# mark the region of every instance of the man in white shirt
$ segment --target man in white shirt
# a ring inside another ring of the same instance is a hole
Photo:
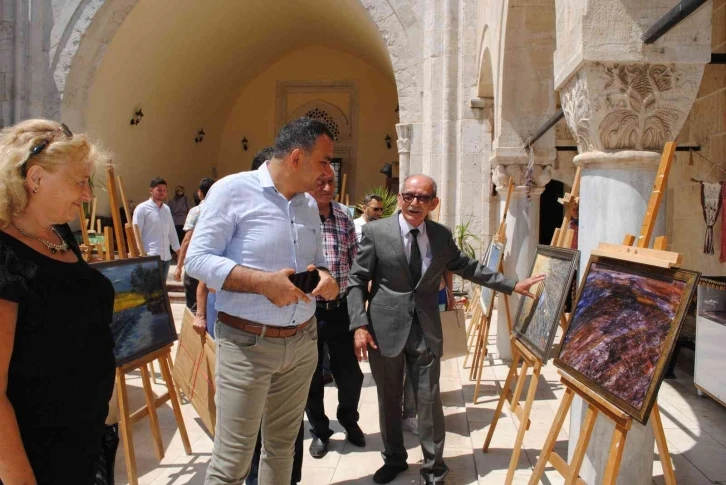
[[[164,281],[166,281],[172,257],[170,247],[175,253],[179,251],[180,246],[170,209],[164,202],[167,197],[167,182],[162,178],[158,177],[151,180],[150,185],[150,199],[138,205],[133,215],[133,223],[138,225],[145,252],[150,256],[157,255],[161,256]]]
[[[360,217],[353,221],[355,228],[358,242],[360,243],[362,232],[362,227],[368,222],[380,219],[383,214],[383,200],[380,196],[373,194],[368,194],[364,197],[363,204],[363,211]]]

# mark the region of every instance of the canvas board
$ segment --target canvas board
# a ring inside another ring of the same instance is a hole
[[[128,363],[175,341],[177,337],[169,300],[162,274],[160,256],[152,256],[94,263],[93,267],[98,270],[112,282],[115,292],[114,308],[111,328],[114,341],[114,353],[117,367]]]
[[[602,257],[591,256],[578,293],[578,299],[558,356],[554,364],[641,423],[646,424],[663,378],[666,365],[670,358],[700,276],[698,272],[676,269],[667,269]]]
[[[545,280],[529,289],[537,298],[520,297],[519,305],[513,328],[513,333],[519,341],[543,363],[547,363],[550,355],[553,342],[576,268],[579,262],[579,251],[575,250],[539,245],[536,249],[527,277],[543,274],[547,276]]]
[[[494,272],[498,272],[504,251],[504,244],[492,240],[489,245],[485,256],[484,265],[490,270]],[[484,314],[488,316],[491,314],[491,309],[493,305],[495,293],[492,289],[486,286],[482,286],[480,297],[480,301]]]

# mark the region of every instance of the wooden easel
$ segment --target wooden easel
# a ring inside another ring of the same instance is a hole
[[[561,381],[566,386],[566,391],[528,485],[536,485],[540,480],[549,461],[566,480],[566,484],[586,485],[579,474],[598,413],[602,413],[616,424],[611,443],[602,485],[614,485],[617,479],[628,432],[634,419],[599,395],[560,371]],[[632,246],[636,239],[634,235],[626,235],[623,245],[601,243],[592,253],[594,255],[626,260],[666,268],[676,267],[680,265],[682,258],[681,254],[666,251],[666,237],[657,237],[653,249],[648,249],[656,217],[659,210],[676,147],[675,142],[668,142],[665,146],[637,244]],[[570,464],[554,451],[555,444],[575,394],[579,395],[588,405],[576,447]],[[676,482],[658,407],[657,401],[651,410],[650,423],[653,429],[662,465],[666,485],[675,485]]]
[[[514,347],[512,363],[508,374],[496,409],[482,449],[485,454],[487,452],[505,401],[509,402],[510,412],[518,417],[520,423],[511,456],[506,478],[504,483],[508,485],[512,483],[521,451],[525,433],[529,428],[531,423],[529,418],[536,393],[538,382],[542,367],[542,362],[527,349],[514,335],[509,335]],[[532,368],[532,374],[523,408],[519,403],[525,383],[529,368]],[[513,394],[511,390],[512,383],[517,376],[517,370],[521,359],[522,365]]]
[[[157,458],[161,460],[164,456],[164,449],[156,409],[170,400],[186,454],[191,456],[191,447],[181,412],[179,398],[173,383],[169,363],[171,359],[171,343],[141,358],[116,368],[116,381],[118,392],[118,400],[120,415],[120,421],[119,426],[122,434],[125,456],[128,479],[130,485],[138,485],[138,480],[132,434],[132,425],[148,415],[151,423],[151,431]],[[146,405],[130,413],[126,383],[126,374],[137,369],[140,370],[146,401]],[[149,373],[146,364],[158,359],[168,392],[159,397],[155,397],[152,391]]]
[[[493,304],[486,309],[482,308],[480,318],[476,325],[476,342],[472,364],[470,371],[470,380],[476,380],[474,395],[473,400],[473,404],[477,404],[485,359],[488,353],[487,348],[488,338],[493,308]],[[503,250],[506,246],[506,219],[514,187],[514,182],[513,177],[510,177],[508,183],[507,194],[502,218],[498,230],[493,239],[494,242],[503,244]],[[503,294],[505,311],[508,326],[509,334],[511,334],[512,326],[512,322],[509,304],[508,295]],[[503,272],[504,259],[503,253],[497,271]],[[497,292],[493,290],[493,295],[492,302],[496,296]],[[514,347],[512,347],[512,353],[514,354]]]

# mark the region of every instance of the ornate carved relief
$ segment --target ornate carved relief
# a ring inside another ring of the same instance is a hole
[[[599,127],[600,140],[604,149],[622,149],[631,148],[649,150],[660,150],[666,141],[675,139],[687,116],[699,86],[703,69],[693,66],[677,67],[673,65],[667,66],[658,64],[622,65],[615,64],[611,66],[598,65],[599,79],[603,86],[605,107],[609,112],[601,121]]]
[[[397,146],[399,154],[406,154],[410,153],[411,145],[411,124],[396,124],[397,139]]]
[[[665,142],[676,139],[695,99],[704,69],[703,65],[663,64],[626,64],[587,62],[576,75],[566,83],[561,91],[561,100],[568,126],[576,138],[580,152],[610,150],[661,150]]]
[[[498,190],[506,186],[510,177],[514,178],[515,187],[524,187],[527,183],[527,165],[522,164],[504,165],[495,165],[492,175],[492,181],[496,186]],[[551,166],[547,165],[533,165],[532,178],[535,187],[544,187],[551,179]]]
[[[589,133],[592,116],[588,94],[586,81],[582,73],[579,73],[567,83],[561,92],[561,104],[569,130],[574,137],[577,143],[579,152],[583,152],[592,150]]]

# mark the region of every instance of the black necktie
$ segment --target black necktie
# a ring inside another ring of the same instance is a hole
[[[421,278],[422,262],[420,250],[417,238],[419,234],[419,230],[415,228],[410,230],[412,238],[409,262],[409,269],[415,286]]]

